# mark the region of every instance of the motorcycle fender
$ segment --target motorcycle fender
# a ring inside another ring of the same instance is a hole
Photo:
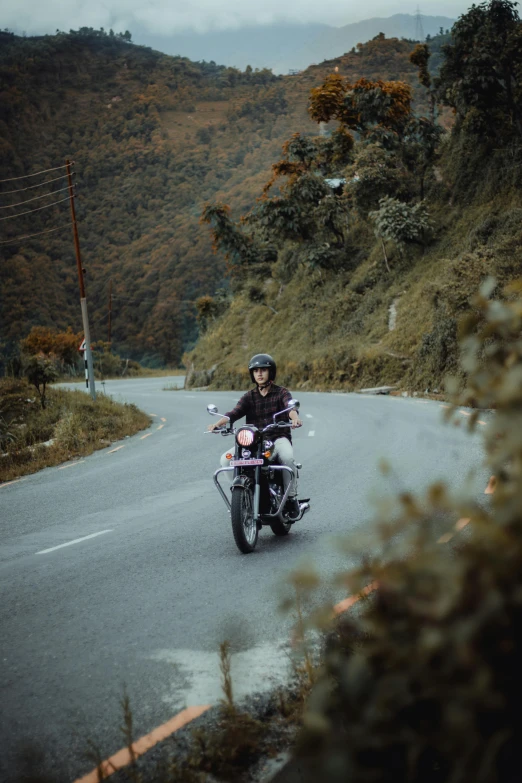
[[[250,478],[244,475],[240,475],[235,478],[232,483],[232,488],[231,486],[232,491],[239,488],[245,488],[250,486],[251,482]]]

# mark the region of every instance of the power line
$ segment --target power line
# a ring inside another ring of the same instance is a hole
[[[68,190],[67,185],[65,188],[61,188],[57,190],[44,194],[39,195],[24,201],[9,205],[4,205],[0,206],[0,210],[1,209],[13,208],[39,199],[44,198],[51,195]]]
[[[41,175],[42,174],[61,169],[66,168],[66,164],[61,166],[52,168],[45,170],[40,171],[33,174],[24,175],[19,177],[10,178],[2,180],[0,180],[0,184],[7,182],[15,181]]]
[[[66,228],[70,228],[69,224],[58,227],[35,233],[30,235],[26,235],[20,236],[10,240],[4,240],[0,241],[0,244],[6,244],[15,243],[24,239],[30,238],[44,234],[55,232]]]
[[[10,191],[5,191],[0,193],[0,197],[5,195],[18,193],[37,188],[53,182],[67,178],[66,174],[49,180],[45,180],[44,182],[18,189]]]
[[[70,197],[64,197],[66,198],[51,203],[47,205],[31,210],[27,210],[23,212],[8,216],[0,218],[0,221],[11,219],[37,211],[39,211],[50,207],[56,204],[62,203],[64,201],[68,201]]]
[[[145,303],[153,303],[162,304],[171,302],[187,304],[195,304],[197,300],[180,300],[176,298],[170,298],[159,300],[156,298],[145,299],[138,296],[133,297],[129,297],[117,295],[112,296],[113,301],[116,300],[132,302]]]

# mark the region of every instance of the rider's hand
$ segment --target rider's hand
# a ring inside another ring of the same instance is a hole
[[[208,425],[207,430],[211,432],[215,430],[218,425],[217,423],[212,423]]]
[[[291,421],[292,427],[292,429],[298,428],[302,426],[303,423],[301,419],[298,418],[294,419],[294,417]]]

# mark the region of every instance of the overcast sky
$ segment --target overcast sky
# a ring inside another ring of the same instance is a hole
[[[190,30],[204,32],[210,29],[228,29],[253,24],[264,24],[281,21],[302,22],[319,22],[340,26],[377,16],[387,17],[397,13],[415,14],[418,4],[422,14],[447,16],[455,19],[473,3],[460,0],[364,0],[329,0],[326,4],[314,0],[261,0],[141,0],[0,0],[0,29],[6,27],[31,34],[52,33],[58,28],[66,31],[84,26],[111,28],[118,32],[140,25],[152,33],[165,34]]]

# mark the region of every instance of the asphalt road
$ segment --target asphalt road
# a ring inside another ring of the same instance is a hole
[[[72,781],[95,766],[86,754],[90,740],[106,758],[122,746],[120,701],[126,687],[133,713],[136,737],[145,734],[187,706],[217,702],[220,696],[217,648],[226,637],[234,643],[233,678],[237,696],[264,689],[285,678],[289,667],[287,648],[293,620],[277,611],[285,580],[291,568],[310,557],[326,580],[342,567],[355,565],[357,555],[342,554],[333,546],[337,534],[370,532],[375,500],[404,490],[421,491],[437,479],[483,503],[488,474],[484,467],[480,436],[444,423],[439,403],[399,398],[310,393],[299,394],[304,427],[294,434],[296,457],[303,462],[299,495],[312,497],[312,509],[284,540],[264,528],[255,553],[244,557],[235,548],[226,507],[213,486],[212,474],[231,439],[202,434],[210,420],[205,407],[211,401],[222,411],[230,409],[240,393],[167,391],[163,388],[177,379],[107,381],[106,392],[118,399],[131,401],[155,416],[150,429],[74,463],[44,470],[17,483],[0,486],[0,657],[1,665],[0,780],[16,780],[21,758],[30,755],[57,780]],[[378,468],[382,457],[394,466],[386,479]]]

